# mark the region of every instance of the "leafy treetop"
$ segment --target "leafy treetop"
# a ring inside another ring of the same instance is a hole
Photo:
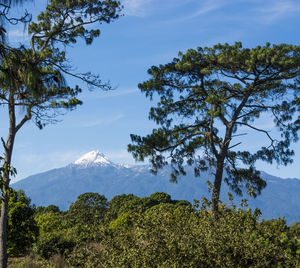
[[[100,32],[98,28],[90,27],[97,23],[109,23],[118,18],[121,7],[118,1],[111,0],[103,1],[93,0],[77,1],[53,0],[48,3],[47,9],[38,16],[38,22],[31,22],[29,26],[29,34],[31,34],[31,47],[29,48],[22,46],[18,48],[12,48],[5,44],[5,55],[2,60],[0,70],[1,104],[10,105],[9,94],[12,94],[11,98],[14,98],[14,105],[25,107],[26,114],[17,130],[27,121],[33,118],[38,127],[42,128],[47,122],[53,122],[60,108],[71,109],[82,103],[76,96],[82,91],[77,85],[73,89],[67,85],[64,75],[69,75],[86,82],[88,86],[101,88],[106,90],[111,88],[109,84],[102,82],[98,75],[95,75],[89,72],[85,73],[74,73],[72,68],[66,55],[66,49],[68,45],[75,43],[79,38],[83,38],[87,44],[91,44],[95,37],[99,36]]]
[[[215,209],[218,202],[223,173],[226,169],[225,180],[237,194],[242,194],[242,185],[249,189],[252,195],[258,195],[266,184],[259,176],[259,172],[255,169],[254,165],[257,160],[287,165],[292,162],[293,150],[290,149],[290,144],[298,140],[298,132],[300,125],[298,104],[300,80],[300,46],[286,44],[258,46],[251,49],[242,47],[242,43],[238,42],[233,45],[225,44],[220,44],[210,47],[190,49],[185,53],[181,53],[171,62],[164,65],[153,66],[147,71],[152,78],[138,85],[140,89],[151,101],[156,93],[160,97],[156,106],[151,108],[148,119],[154,120],[160,127],[154,129],[152,133],[144,137],[136,135],[130,135],[133,143],[127,147],[137,160],[144,161],[146,157],[150,157],[154,174],[160,168],[170,163],[173,169],[171,178],[174,182],[180,174],[185,174],[184,164],[194,165],[196,175],[199,176],[201,171],[211,167],[215,169],[215,178],[213,186],[213,201]],[[263,134],[268,139],[254,152],[240,146],[241,142],[241,136],[246,135],[247,129]],[[265,114],[272,119],[279,135],[274,135],[264,126],[259,126],[257,119]]]

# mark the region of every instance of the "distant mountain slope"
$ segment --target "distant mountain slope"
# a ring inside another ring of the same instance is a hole
[[[104,195],[109,199],[115,196],[123,193],[127,194],[131,193],[140,197],[149,195],[157,191],[169,193],[173,199],[182,199],[187,200],[193,203],[194,198],[199,200],[204,196],[209,197],[206,181],[213,178],[209,173],[202,173],[201,178],[195,178],[191,170],[189,170],[187,176],[181,178],[177,184],[169,183],[169,171],[167,168],[160,171],[156,176],[150,173],[149,166],[128,166],[115,164],[108,160],[103,154],[98,151],[92,151],[66,167],[55,169],[28,177],[11,185],[16,189],[23,189],[37,206],[46,206],[51,204],[55,204],[64,210],[68,209],[70,203],[75,201],[78,195],[85,192],[97,192]],[[264,219],[276,218],[284,216],[289,224],[295,221],[300,221],[300,180],[296,179],[283,179],[275,177],[263,172],[262,175],[266,180],[268,185],[259,197],[250,200],[249,204],[252,208],[257,207],[261,209]],[[227,200],[228,187],[223,183],[221,196],[221,200]],[[239,202],[240,198],[235,197],[235,201]]]

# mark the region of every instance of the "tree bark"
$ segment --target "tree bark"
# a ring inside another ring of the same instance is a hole
[[[5,159],[6,159],[10,161],[7,162],[5,161],[3,166],[4,168],[2,180],[3,181],[2,188],[2,197],[1,208],[0,229],[0,268],[6,268],[7,266],[7,235],[8,213],[9,191],[9,184],[10,180],[9,175],[10,171],[9,170],[10,165],[8,165],[8,162],[10,163],[11,159],[11,153],[10,155],[6,155]]]
[[[7,248],[6,244],[7,240],[7,227],[8,207],[8,202],[9,198],[8,194],[2,194],[1,210],[0,227],[0,268],[6,268],[7,266]]]
[[[211,207],[212,215],[213,218],[217,218],[218,209],[218,205],[219,201],[220,193],[222,182],[223,174],[224,162],[224,158],[220,158],[217,160],[217,164],[215,177],[213,186],[212,199]]]
[[[3,143],[5,154],[2,173],[2,190],[1,188],[2,194],[2,202],[0,224],[0,268],[7,268],[7,233],[8,213],[9,191],[10,176],[11,170],[11,160],[16,131],[15,105],[13,92],[10,93],[8,109],[9,111],[9,130],[7,142],[5,144]]]
[[[7,233],[8,213],[9,192],[9,166],[7,162],[5,161],[3,166],[4,168],[4,173],[2,179],[3,180],[2,191],[1,213],[0,222],[0,268],[6,268],[7,266]],[[12,158],[10,157],[4,157],[6,158]],[[9,160],[10,163],[10,159]]]
[[[223,178],[224,166],[225,158],[228,152],[230,143],[232,136],[232,132],[234,123],[232,122],[227,125],[224,140],[224,142],[221,147],[220,151],[218,155],[216,155],[217,161],[216,171],[215,176],[212,195],[212,201],[211,205],[212,217],[216,219],[217,219],[218,207],[219,200],[221,187]]]

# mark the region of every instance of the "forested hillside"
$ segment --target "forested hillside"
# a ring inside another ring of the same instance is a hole
[[[193,204],[183,200],[173,200],[168,194],[157,192],[148,197],[140,198],[133,195],[123,195],[115,196],[109,203],[104,196],[96,193],[87,193],[80,195],[67,211],[60,211],[58,207],[51,205],[47,207],[32,207],[29,200],[22,191],[13,192],[16,197],[10,201],[9,236],[8,242],[10,261],[10,267],[276,267],[297,267],[300,263],[300,242],[299,223],[288,227],[283,219],[264,221],[259,220],[260,212],[248,210],[246,202],[242,202],[242,208],[237,208],[232,204],[220,204],[218,212],[218,222],[212,219],[208,200]],[[26,232],[15,226],[27,226]],[[15,257],[25,255],[29,256],[24,259]],[[22,241],[21,248],[18,241]]]

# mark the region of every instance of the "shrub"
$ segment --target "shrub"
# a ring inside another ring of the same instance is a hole
[[[209,209],[202,207],[199,211],[195,211],[189,206],[177,206],[167,203],[162,203],[149,209],[144,213],[131,213],[122,214],[110,224],[110,228],[99,228],[98,239],[97,243],[88,242],[77,246],[67,259],[72,266],[79,267],[213,267],[296,267],[300,264],[297,252],[300,243],[292,237],[283,219],[259,222],[259,212],[227,206],[221,203],[219,207],[218,220],[213,219]]]

